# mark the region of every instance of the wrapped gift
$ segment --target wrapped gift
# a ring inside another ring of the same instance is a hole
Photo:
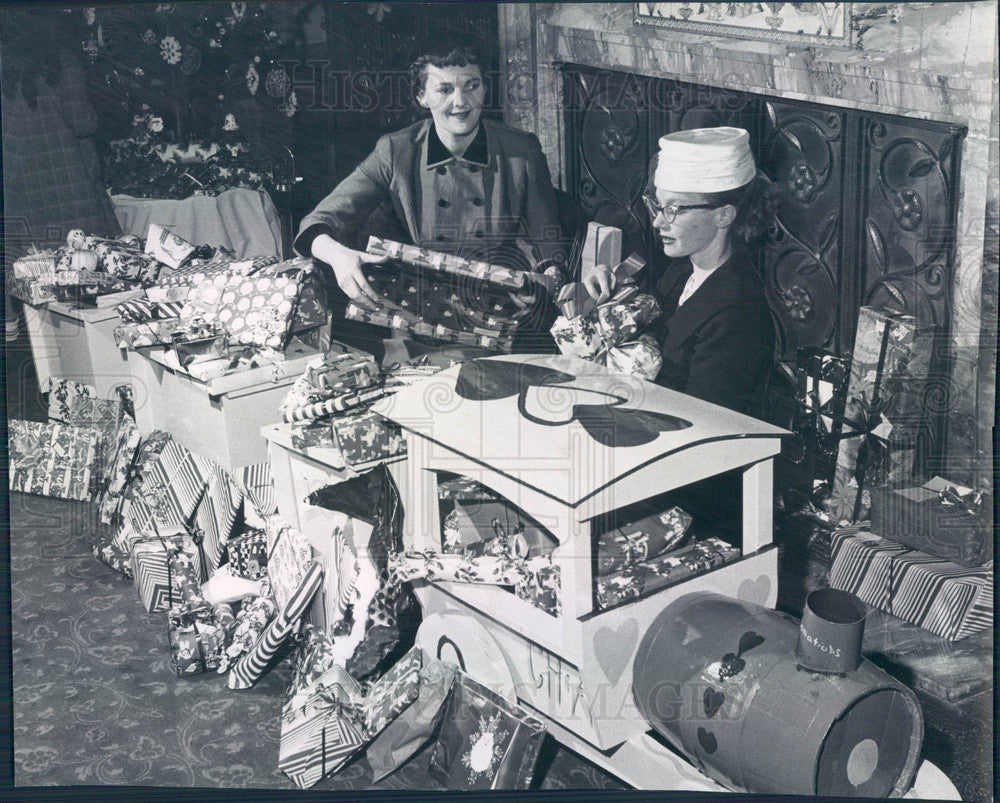
[[[345,312],[345,319],[363,322],[449,343],[455,343],[483,348],[510,351],[513,341],[513,333],[474,326],[467,329],[454,328],[460,324],[452,320],[449,325],[424,321],[402,310],[395,309],[390,306],[380,310],[370,310],[350,302]]]
[[[238,472],[237,480],[242,486],[244,497],[250,508],[262,519],[277,513],[277,504],[269,462],[266,461],[241,468]]]
[[[951,641],[957,641],[993,626],[993,565],[970,568],[937,558],[865,532],[845,531],[833,535],[830,586],[855,594],[863,601]]]
[[[456,475],[439,481],[437,486],[439,499],[453,502],[464,501],[495,501],[501,498],[500,495],[478,482],[468,477],[460,475]]]
[[[266,533],[260,530],[252,530],[229,541],[227,545],[228,555],[228,564],[232,572],[236,575],[247,579],[256,580],[267,576],[267,540]]]
[[[324,355],[322,361],[307,367],[306,374],[311,385],[318,391],[333,393],[341,391],[361,390],[381,383],[383,373],[372,355],[360,352],[353,351],[345,353],[333,352]]]
[[[92,496],[98,500],[103,494],[109,478],[118,442],[118,430],[121,417],[121,405],[118,399],[81,398],[71,409],[68,423],[74,426],[92,428],[98,435],[96,442],[95,459],[92,474]]]
[[[142,252],[138,239],[126,236],[115,240],[87,237],[89,247],[97,253],[100,267],[115,277],[131,281],[137,281],[145,284],[154,283],[159,269],[159,264],[153,256]]]
[[[233,664],[228,676],[227,683],[229,689],[246,689],[255,684],[266,671],[283,643],[296,631],[301,620],[305,615],[322,583],[323,569],[317,562],[310,562],[299,584],[283,605],[280,605],[277,614],[269,623],[259,638],[248,651]]]
[[[312,420],[344,412],[368,405],[390,393],[384,387],[374,387],[361,390],[351,390],[324,400],[285,410],[282,414],[283,422],[288,423]]]
[[[161,345],[168,346],[172,344],[173,333],[186,330],[189,324],[180,318],[168,318],[159,320],[124,323],[116,327],[113,331],[113,336],[118,347],[134,349]]]
[[[287,343],[301,285],[301,277],[284,275],[274,276],[259,275],[252,277],[233,277],[222,290],[214,319],[229,333],[230,342],[238,345],[264,347],[281,350]]]
[[[514,586],[523,580],[530,573],[544,569],[551,565],[547,556],[525,560],[509,554],[476,556],[448,554],[429,551],[409,551],[389,556],[390,573],[401,582],[417,579]]]
[[[420,678],[420,671],[424,661],[422,650],[418,647],[412,647],[389,671],[373,684],[363,704],[363,715],[367,737],[372,738],[378,734],[418,697]]]
[[[44,283],[40,280],[29,278],[12,278],[7,280],[7,291],[12,297],[16,298],[29,305],[36,306],[57,300],[52,283]]]
[[[506,551],[525,558],[551,553],[558,544],[557,540],[541,525],[507,500],[499,499],[491,501],[479,501],[457,502],[454,511],[446,517],[442,535],[442,552],[474,555]],[[490,549],[488,544],[499,539],[499,549]]]
[[[108,474],[108,479],[100,504],[100,515],[102,523],[109,524],[119,519],[125,487],[130,478],[132,469],[140,444],[140,433],[132,417],[123,414],[120,422]]]
[[[515,290],[520,290],[526,285],[528,278],[525,272],[441,252],[434,251],[417,246],[405,244],[373,236],[369,238],[367,252],[379,256],[389,257],[411,265],[452,274],[465,278],[491,282]]]
[[[233,476],[219,464],[212,462],[209,467],[205,490],[198,504],[194,519],[195,532],[202,538],[202,548],[206,562],[207,571],[210,575],[218,566],[228,542],[233,533],[243,500],[243,491]]]
[[[126,579],[132,579],[131,556],[129,551],[120,546],[115,537],[115,532],[101,528],[95,532],[91,550],[93,556]]]
[[[311,624],[304,625],[294,662],[293,676],[286,696],[291,700],[308,691],[320,676],[337,664],[333,644],[327,633]]]
[[[398,426],[373,412],[368,411],[360,413],[334,418],[332,424],[337,446],[348,466],[358,470],[370,466],[379,461],[406,453],[406,442]]]
[[[668,587],[713,570],[739,559],[741,551],[714,536],[686,547],[596,578],[595,606],[601,611],[639,598],[654,591]]]
[[[527,602],[553,616],[559,616],[561,611],[560,597],[561,581],[560,568],[555,565],[545,566],[524,574],[515,586],[515,593],[518,598]]]
[[[458,674],[430,756],[427,773],[450,790],[528,789],[545,732],[545,725],[518,705],[511,703],[462,672]]]
[[[72,380],[55,377],[50,377],[48,404],[48,419],[54,422],[69,423],[72,412],[77,404],[84,399],[97,398],[97,392],[94,386]]]
[[[95,460],[98,435],[93,429],[55,423],[44,423],[11,419],[8,423],[9,451],[9,490],[79,501],[91,500],[91,474]]]
[[[288,525],[278,516],[270,516],[265,521],[268,555],[268,575],[275,599],[280,607],[284,607],[300,585],[313,559],[312,548],[307,538],[296,529]]]
[[[324,448],[336,450],[336,440],[329,420],[306,420],[292,425],[290,429],[290,435],[293,448],[305,452],[310,449]]]
[[[204,276],[199,280],[191,284],[188,294],[180,315],[182,320],[198,320],[210,324],[218,322],[223,296],[231,281],[242,281],[243,277],[227,271],[218,271]]]
[[[622,230],[618,228],[601,224],[596,222],[589,222],[581,255],[581,272],[584,276],[598,265],[611,267],[619,264],[621,260],[622,246]]]
[[[175,673],[180,677],[216,670],[220,664],[228,634],[235,623],[231,608],[227,605],[212,606],[204,602],[195,601],[171,608],[168,612],[168,632],[171,660]]]
[[[138,322],[179,318],[184,303],[178,302],[153,301],[146,298],[138,298],[116,305],[115,310],[123,322]]]
[[[172,232],[157,224],[150,224],[148,229],[144,252],[150,255],[159,262],[174,269],[178,268],[195,250],[195,246]]]
[[[895,542],[968,567],[980,566],[992,558],[993,540],[991,514],[993,509],[991,497],[964,487],[953,485],[938,476],[923,485],[915,487],[872,489],[871,526],[873,531]]]
[[[312,683],[304,700],[293,698],[285,705],[282,714],[278,766],[301,790],[314,785],[329,773],[338,769],[362,748],[366,740],[360,705],[362,694],[357,682],[341,667],[333,665]]]
[[[692,522],[692,517],[676,505],[665,511],[651,514],[623,524],[598,536],[597,559],[597,574],[605,575],[658,556],[681,545]]]
[[[328,311],[323,300],[324,293],[315,275],[310,272],[303,276],[290,328],[291,334],[300,334],[325,325],[328,319]]]
[[[852,480],[857,487],[852,520],[863,518],[867,513],[865,489],[884,484],[905,484],[912,471],[884,471],[881,464],[898,449],[889,444],[890,433],[903,450],[914,447],[926,420],[924,398],[934,343],[935,331],[918,328],[914,317],[862,307],[859,316],[843,414],[843,426],[833,482],[833,497],[838,498],[847,494]],[[913,456],[900,455],[898,459],[904,469]],[[874,472],[879,477],[868,477],[869,472]]]
[[[132,572],[138,593],[148,613],[166,611],[175,604],[201,599],[200,586],[203,563],[199,548],[189,535],[178,529],[172,529],[161,534],[152,534],[136,539],[131,546],[131,556]]]
[[[254,647],[277,612],[276,603],[271,595],[262,595],[254,598],[245,599],[234,624],[230,638],[225,650],[221,656],[217,672],[221,674],[227,671]]]
[[[13,261],[13,279],[30,280],[35,283],[52,285],[55,281],[54,276],[56,268],[56,257],[54,251],[36,251]]]

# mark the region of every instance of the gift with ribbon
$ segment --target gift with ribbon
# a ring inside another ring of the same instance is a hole
[[[259,596],[245,599],[239,612],[228,643],[220,658],[220,663],[216,671],[221,674],[227,671],[252,649],[276,614],[278,608],[272,595],[266,593]]]
[[[96,456],[98,433],[89,427],[78,427],[66,424],[16,420],[10,420],[8,424],[9,440],[9,490],[19,492],[87,502],[91,499],[91,478]]]
[[[992,498],[987,494],[950,483],[939,476],[920,486],[872,489],[871,526],[873,531],[893,541],[970,568],[980,566],[992,558],[993,542],[991,522]]]
[[[551,553],[559,543],[545,528],[514,505],[502,499],[489,500],[456,502],[454,509],[445,519],[442,534],[442,552],[472,555],[511,553],[523,559]]]
[[[846,530],[834,533],[832,541],[832,562],[829,578],[831,587],[852,593],[867,603],[951,641],[957,641],[993,626],[993,565],[970,568],[927,554],[863,531]]]
[[[364,411],[334,418],[331,423],[337,446],[347,465],[357,471],[369,468],[381,461],[406,454],[406,442],[398,425],[371,411]]]
[[[233,534],[237,519],[243,500],[243,491],[233,476],[219,464],[213,461],[209,465],[206,478],[207,484],[196,509],[193,526],[203,536],[203,550],[208,574],[214,572],[221,560],[223,552]]]
[[[512,290],[522,290],[530,279],[527,272],[432,250],[372,236],[368,240],[367,253],[387,257],[412,265],[469,279],[486,281],[506,287]]]
[[[100,515],[102,523],[109,524],[119,520],[125,487],[132,474],[133,464],[139,448],[141,437],[133,418],[123,414],[119,424],[110,465],[107,474],[108,479],[100,501]]]
[[[28,254],[15,260],[13,264],[13,278],[27,280],[44,285],[52,285],[55,280],[54,276],[56,268],[56,256],[54,251],[41,251],[32,246]]]
[[[366,741],[366,736],[361,705],[363,698],[360,686],[341,666],[333,665],[310,683],[307,689],[287,702],[282,712],[278,767],[301,789],[312,787],[329,773],[337,770],[362,749]]]
[[[228,564],[234,575],[248,579],[257,580],[267,576],[267,540],[265,532],[258,530],[251,530],[231,540],[227,543],[228,559]]]
[[[73,380],[56,377],[51,377],[49,382],[48,401],[48,419],[54,422],[69,423],[71,415],[77,404],[83,400],[97,397],[97,392],[94,386]]]
[[[193,600],[173,607],[168,612],[168,633],[171,663],[177,676],[182,677],[216,670],[220,664],[227,640],[235,624],[235,618],[229,605],[221,604],[213,606],[203,601]]]
[[[642,333],[660,314],[659,305],[651,295],[640,293],[634,283],[634,276],[646,264],[634,254],[615,268],[615,291],[610,299],[600,305],[590,297],[582,283],[566,284],[555,299],[562,313],[556,320],[550,330],[561,353],[597,362],[614,371],[654,380],[662,364],[662,357],[654,337]]]
[[[200,544],[196,543],[192,535],[181,528],[170,528],[161,532],[155,532],[135,540],[131,545],[132,572],[138,593],[148,613],[166,611],[176,604],[201,599],[200,585],[205,564],[201,554]]]
[[[119,423],[121,416],[121,405],[119,399],[80,398],[71,410],[68,423],[75,426],[93,429],[97,434],[95,457],[91,478],[91,492],[94,499],[100,499],[104,492],[115,456]]]

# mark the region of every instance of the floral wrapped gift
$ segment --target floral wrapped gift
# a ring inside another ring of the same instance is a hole
[[[234,624],[230,638],[225,650],[220,657],[220,663],[216,671],[221,674],[225,672],[243,656],[251,650],[277,612],[277,606],[272,596],[268,595],[245,599]]]
[[[95,459],[98,435],[94,430],[62,424],[15,420],[10,420],[8,424],[9,438],[9,490],[79,501],[91,500],[91,474]]]
[[[632,601],[654,591],[670,586],[716,569],[739,558],[741,553],[739,549],[715,537],[711,537],[686,547],[627,567],[621,570],[595,579],[595,604],[600,611]]]
[[[37,306],[57,300],[52,283],[43,283],[39,280],[28,278],[12,278],[7,280],[7,291],[13,297],[33,306]]]
[[[201,599],[200,582],[204,564],[198,547],[190,536],[178,529],[173,529],[161,535],[151,535],[134,540],[131,546],[132,573],[138,593],[148,613],[165,611],[177,604]]]
[[[303,627],[293,664],[293,677],[286,695],[290,700],[308,691],[317,679],[337,663],[332,640],[323,630],[307,622]]]
[[[223,604],[213,606],[203,601],[193,601],[171,608],[168,612],[168,631],[171,660],[175,673],[180,677],[214,671],[219,667],[229,633],[235,625],[235,619],[230,606]]]
[[[108,524],[118,520],[121,514],[121,509],[125,487],[129,480],[141,439],[138,429],[132,417],[123,414],[120,422],[108,474],[108,480],[100,502],[100,516],[103,523]]]
[[[523,581],[528,574],[548,568],[552,564],[547,557],[538,557],[525,560],[508,553],[497,555],[459,555],[428,551],[408,551],[391,555],[389,559],[390,575],[402,582],[418,579],[514,586]]]
[[[310,788],[328,774],[337,770],[364,746],[366,738],[361,708],[362,692],[356,681],[341,667],[333,665],[310,683],[306,692],[289,700],[282,711],[278,767],[301,789]]]
[[[366,734],[370,739],[378,734],[418,697],[420,678],[420,671],[424,661],[422,650],[418,647],[412,647],[389,671],[373,684],[363,704],[363,714]]]
[[[368,411],[332,419],[332,426],[338,447],[347,465],[357,470],[370,466],[377,462],[406,453],[406,441],[397,425],[373,412]]]
[[[597,574],[605,575],[648,560],[676,548],[682,543],[692,522],[692,517],[676,505],[665,511],[651,514],[601,533],[598,537],[597,560]]]
[[[48,419],[54,422],[69,423],[72,412],[80,401],[97,397],[96,388],[91,385],[68,379],[57,377],[51,377],[49,385],[48,406]]]
[[[928,555],[869,533],[847,530],[833,535],[830,586],[856,595],[863,601],[951,641],[957,641],[993,626],[993,565],[970,568]]]
[[[232,571],[236,575],[247,579],[256,580],[267,576],[267,540],[265,532],[258,530],[252,530],[228,541],[228,563]]]
[[[561,576],[559,566],[549,565],[524,573],[515,587],[515,593],[518,598],[527,602],[553,616],[559,616],[561,611],[560,595],[561,591]]]
[[[430,754],[428,774],[451,790],[528,789],[545,732],[545,725],[518,705],[509,702],[462,672],[458,674],[439,731]]]

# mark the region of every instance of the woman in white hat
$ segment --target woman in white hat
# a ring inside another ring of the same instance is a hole
[[[656,380],[660,384],[743,413],[759,416],[774,346],[774,328],[758,271],[753,267],[744,244],[759,235],[765,218],[766,180],[757,173],[745,129],[722,127],[681,131],[662,137],[652,185],[643,196],[664,253],[672,261],[652,291],[662,307],[662,315],[654,327],[663,355],[663,366]],[[590,294],[601,301],[613,291],[614,277],[605,266],[599,266],[582,279]]]

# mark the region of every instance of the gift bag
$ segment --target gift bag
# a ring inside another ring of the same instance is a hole
[[[519,706],[510,703],[461,672],[457,678],[434,745],[430,755],[428,774],[451,790],[527,789],[530,784],[545,731],[544,725]]]

